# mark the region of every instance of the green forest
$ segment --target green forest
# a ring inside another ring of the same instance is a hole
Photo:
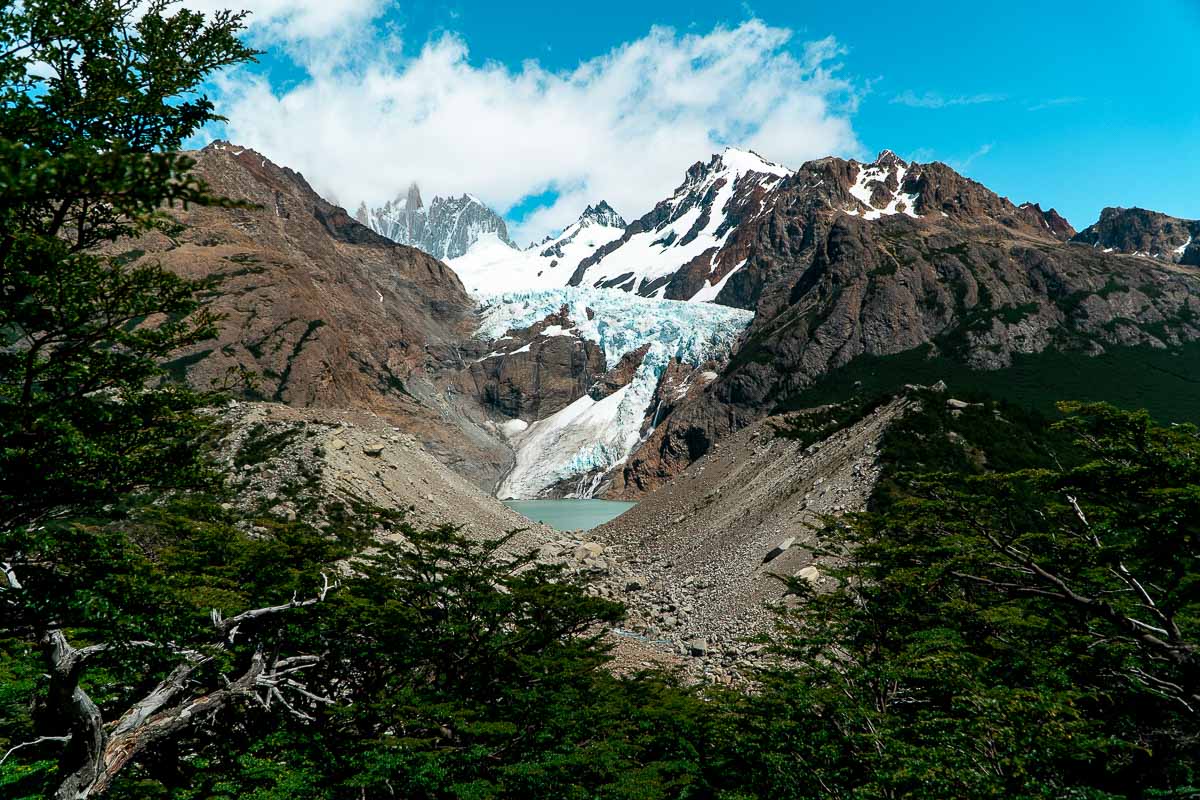
[[[198,390],[174,381],[166,366],[180,349],[211,339],[218,322],[200,302],[221,287],[118,257],[139,235],[173,235],[175,206],[230,204],[193,175],[182,143],[219,114],[202,90],[212,74],[256,56],[240,39],[244,18],[238,13],[201,14],[150,0],[24,0],[0,13],[0,797],[221,799],[488,798],[1179,798],[1200,796],[1200,436],[1195,426],[1091,401],[1034,409],[987,397],[956,414],[932,391],[914,394],[918,409],[888,433],[882,455],[884,474],[868,511],[828,522],[820,543],[838,561],[835,590],[817,592],[800,579],[765,644],[779,657],[746,685],[703,687],[667,671],[614,675],[606,631],[625,611],[560,570],[469,539],[453,528],[416,529],[396,510],[324,499],[295,486],[299,514],[290,520],[261,509],[247,520],[230,499],[238,485],[216,456],[228,386]],[[235,457],[240,466],[262,460],[274,443],[260,438]]]

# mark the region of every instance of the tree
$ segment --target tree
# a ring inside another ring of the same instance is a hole
[[[177,764],[150,765],[146,776],[189,787],[188,797],[328,798],[395,797],[417,798],[590,797],[660,799],[685,796],[702,784],[699,755],[707,709],[694,693],[659,675],[620,680],[609,673],[605,628],[623,615],[619,604],[593,596],[559,567],[539,563],[534,556],[506,556],[507,539],[473,543],[451,527],[420,531],[402,525],[371,554],[356,558],[354,572],[330,601],[312,609],[288,636],[307,651],[327,654],[306,678],[309,689],[336,701],[315,707],[312,720],[285,718],[281,729],[263,718],[245,722],[216,742],[197,729],[187,747],[194,755],[176,776]]]
[[[121,531],[72,524],[132,495],[198,485],[206,472],[198,440],[209,426],[197,411],[212,398],[162,380],[161,361],[173,351],[212,335],[217,319],[197,306],[200,284],[183,280],[153,264],[133,266],[134,254],[120,252],[125,241],[152,230],[173,234],[169,208],[178,203],[221,204],[190,172],[194,162],[177,152],[186,138],[218,115],[198,88],[213,71],[254,57],[238,38],[245,15],[219,11],[209,19],[164,0],[27,0],[0,11],[0,599],[6,635],[34,642],[42,651],[49,677],[39,708],[37,746],[61,741],[58,797],[84,797],[104,789],[117,771],[149,744],[190,723],[199,713],[305,665],[255,648],[227,686],[207,692],[191,685],[200,667],[232,654],[233,631],[312,600],[283,603],[223,618],[214,612],[210,634],[202,647],[182,647],[164,638],[180,626],[163,625],[144,641],[122,636],[120,607],[103,607],[107,582],[121,582],[128,542]],[[109,727],[81,676],[91,660],[142,646],[171,654],[173,661]],[[88,637],[87,644],[73,644],[72,630]],[[98,584],[70,584],[83,574]]]
[[[151,264],[131,267],[129,256],[116,253],[122,241],[154,229],[169,234],[175,227],[166,209],[177,203],[219,203],[189,171],[194,162],[177,152],[183,140],[217,115],[196,88],[211,71],[253,56],[237,39],[243,16],[222,12],[209,21],[188,10],[168,15],[168,0],[153,0],[140,10],[137,0],[32,0],[6,6],[0,19],[0,338],[0,530],[10,531],[71,510],[93,508],[134,487],[171,485],[195,479],[197,418],[192,412],[204,399],[178,386],[151,384],[165,355],[214,334],[214,317],[196,308],[199,286]]]

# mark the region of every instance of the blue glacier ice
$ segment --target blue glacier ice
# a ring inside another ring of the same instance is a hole
[[[516,454],[515,465],[499,486],[497,496],[507,499],[530,499],[540,497],[551,487],[565,480],[580,480],[574,496],[588,497],[594,492],[602,474],[623,462],[641,441],[642,426],[661,375],[672,358],[697,368],[707,361],[727,358],[754,313],[712,304],[650,299],[619,291],[569,287],[493,295],[484,299],[479,337],[500,339],[508,330],[528,327],[565,307],[576,327],[567,332],[599,344],[611,369],[623,356],[649,342],[650,347],[630,384],[598,402],[585,395],[566,408],[511,436]]]

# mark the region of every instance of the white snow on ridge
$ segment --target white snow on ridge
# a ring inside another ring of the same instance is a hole
[[[744,176],[755,175],[759,186],[769,191],[793,171],[766,160],[752,152],[728,148],[698,175],[690,175],[667,203],[673,218],[654,229],[635,234],[589,269],[583,280],[584,285],[591,286],[624,278],[618,287],[635,293],[644,281],[650,282],[671,276],[682,267],[707,252],[712,251],[711,263],[715,263],[717,253],[734,232],[733,226],[725,226],[731,201]],[[708,222],[687,243],[681,243],[707,211]],[[661,298],[667,289],[665,283],[650,293],[650,297]],[[709,205],[702,202],[719,182],[721,183]]]
[[[711,284],[707,283],[690,298],[689,302],[714,302],[731,277],[745,266],[747,259],[743,259],[728,273],[724,276],[715,284]]]
[[[894,165],[882,166],[876,164],[860,166],[855,182],[849,189],[849,193],[868,208],[862,212],[864,219],[876,220],[882,217],[903,213],[913,218],[920,218],[914,209],[918,199],[917,195],[900,191],[909,169],[903,162],[897,161]],[[885,206],[881,208],[872,204],[873,187],[875,183],[885,184],[894,169],[897,188]],[[860,211],[854,208],[844,209],[847,214],[855,217]]]
[[[1185,252],[1192,243],[1193,241],[1193,237],[1189,236],[1187,241],[1182,245],[1174,250],[1174,253],[1179,256],[1182,257]]]
[[[478,299],[503,292],[540,289],[566,286],[579,263],[600,247],[620,237],[624,232],[624,227],[590,222],[581,218],[556,238],[523,250],[512,249],[494,234],[482,235],[463,256],[446,261],[469,292]],[[546,253],[557,247],[562,256]]]
[[[576,327],[570,331],[601,346],[609,369],[615,366],[622,356],[646,344],[650,346],[631,383],[598,402],[585,395],[564,409],[509,435],[516,452],[515,465],[497,489],[498,498],[536,498],[560,482],[605,473],[625,460],[641,440],[641,430],[659,379],[672,357],[697,368],[709,360],[727,357],[753,313],[717,305],[650,299],[619,291],[569,288],[511,293],[488,298],[478,336],[491,339],[502,337],[509,329],[528,327],[565,306]],[[578,495],[587,496],[596,486],[579,486]]]

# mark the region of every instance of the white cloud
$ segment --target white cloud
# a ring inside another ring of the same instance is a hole
[[[207,14],[229,8],[248,11],[247,25],[252,41],[265,44],[278,43],[296,45],[313,41],[344,37],[362,29],[383,10],[383,0],[236,0],[183,0],[181,5]]]
[[[957,106],[973,105],[1003,101],[1007,99],[1005,95],[995,94],[981,94],[946,97],[936,92],[927,92],[919,95],[909,90],[892,97],[889,103],[903,105],[916,108],[927,108],[934,109]]]
[[[994,149],[994,143],[985,143],[967,157],[951,162],[951,166],[961,173],[966,171],[976,161],[986,156]]]
[[[342,44],[296,51],[309,76],[281,91],[247,69],[227,76],[220,83],[219,109],[228,117],[227,137],[303,172],[317,190],[345,205],[383,202],[416,179],[427,194],[473,192],[503,212],[530,196],[549,190],[559,193],[555,203],[530,215],[515,233],[523,240],[569,224],[586,204],[605,198],[629,218],[642,215],[679,183],[686,167],[728,144],[752,147],[774,160],[794,165],[829,153],[857,154],[860,149],[849,118],[857,98],[854,85],[837,76],[836,58],[843,52],[832,38],[810,43],[793,55],[790,31],[752,20],[733,28],[719,27],[704,35],[680,35],[663,27],[566,72],[551,72],[532,59],[516,70],[496,63],[472,63],[465,42],[450,34],[430,42],[414,57],[403,58],[396,49],[355,49],[350,60]],[[308,29],[323,12],[314,5],[297,29]]]
[[[1084,102],[1086,98],[1074,96],[1067,96],[1065,97],[1059,97],[1046,100],[1028,107],[1028,111],[1035,112],[1057,107],[1073,105]]]

